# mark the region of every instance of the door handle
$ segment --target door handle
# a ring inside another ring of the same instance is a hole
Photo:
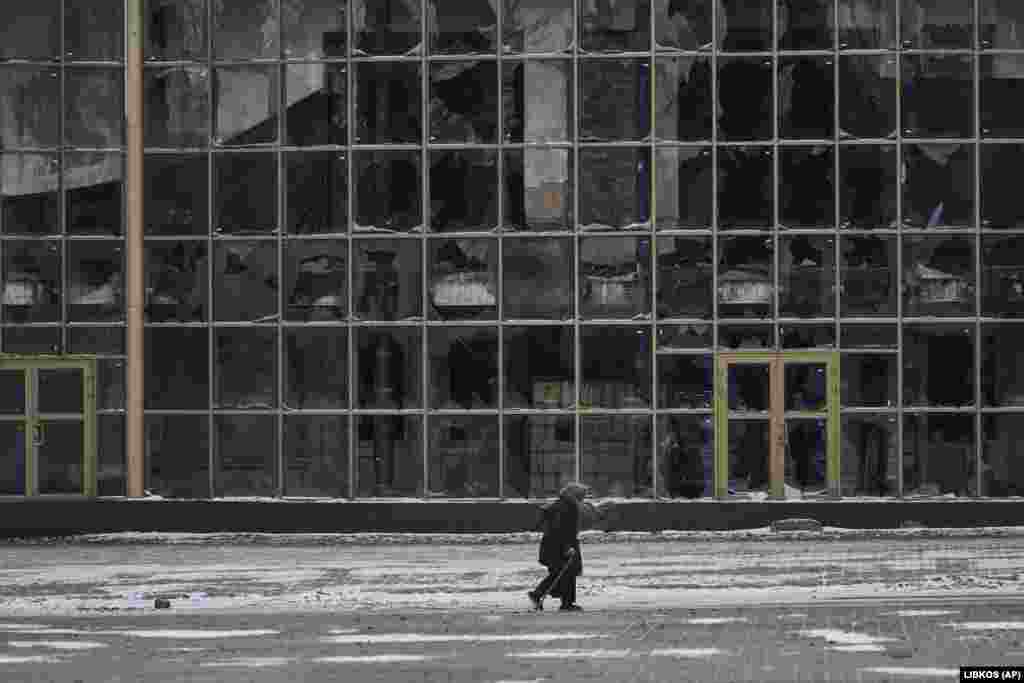
[[[44,424],[40,421],[33,424],[33,445],[38,447],[44,445],[45,441],[45,437]]]

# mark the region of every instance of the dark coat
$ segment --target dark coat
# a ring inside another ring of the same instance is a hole
[[[576,558],[574,569],[575,576],[582,574],[582,559],[578,537],[580,521],[580,505],[574,500],[560,497],[557,501],[542,508],[543,517],[539,525],[543,531],[539,554],[539,563],[551,569],[561,569],[566,561],[566,553],[569,548],[576,549]]]

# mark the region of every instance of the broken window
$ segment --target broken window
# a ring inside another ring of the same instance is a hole
[[[689,228],[708,229],[712,226],[714,193],[712,188],[714,170],[711,147],[659,147],[656,151],[657,156],[656,173],[657,228],[663,230],[685,229]]]
[[[718,83],[718,118],[720,139],[727,141],[746,140],[770,140],[773,135],[773,70],[771,58],[759,57],[731,57],[718,59],[719,78]]]
[[[897,45],[897,3],[890,0],[839,0],[838,10],[839,38],[840,49],[894,49]]]
[[[504,155],[504,218],[503,227],[507,230],[562,231],[573,229],[573,175],[572,151],[567,149],[549,149],[525,148],[521,150],[505,150]]]
[[[60,92],[61,84],[59,71],[55,68],[2,65],[0,69],[0,111],[4,111],[4,125],[0,127],[0,146],[5,148],[26,147],[57,147],[59,142]]]
[[[498,199],[497,152],[490,150],[436,150],[431,152],[429,199],[431,208],[430,227],[432,231],[441,232],[488,231],[496,229],[498,224],[497,207]]]
[[[713,40],[712,27],[712,13],[720,4],[719,0],[690,0],[684,3],[667,0],[655,0],[654,7],[655,44],[657,49],[673,49],[690,51],[711,49]]]
[[[287,0],[282,7],[284,57],[315,59],[346,56],[347,48],[346,41],[347,25],[346,8],[348,3],[335,0]]]
[[[177,242],[147,241],[145,258],[147,279],[146,291],[147,295],[146,308],[147,322],[201,322],[206,320],[208,267],[206,241],[194,240]]]
[[[713,490],[713,427],[711,419],[704,415],[663,415],[658,418],[658,442],[657,461],[659,465],[658,481],[659,487],[658,496],[673,498],[696,498],[712,496]]]
[[[454,3],[443,0],[428,0],[427,10],[429,19],[430,49],[433,54],[462,54],[495,53],[497,40],[497,0],[464,0]]]
[[[749,52],[770,50],[772,46],[773,0],[721,0],[725,11],[719,10],[718,23],[719,44],[721,50]]]
[[[897,216],[898,178],[897,173],[898,163],[895,145],[874,146],[856,145],[845,145],[840,147],[840,224],[841,228],[865,229],[894,228],[898,227]]]
[[[595,496],[621,498],[637,497],[646,498],[653,497],[653,476],[651,415],[610,415],[606,416],[586,416],[580,418],[580,477],[593,491]]]
[[[746,350],[775,349],[775,338],[773,325],[751,324],[719,324],[718,346],[723,349]]]
[[[573,0],[506,0],[503,4],[505,11],[503,26],[503,51],[508,52],[549,53],[566,51],[571,48],[573,37]]]
[[[651,307],[650,276],[650,239],[641,237],[585,237],[580,240],[579,270],[580,312],[586,318],[632,318],[649,316]]]
[[[1019,49],[1024,48],[1024,7],[1016,0],[985,0],[981,5],[980,10],[981,14],[979,31],[981,49]]]
[[[36,0],[30,4],[8,2],[0,5],[0,46],[0,60],[18,59],[29,60],[56,60],[60,54],[61,8],[61,0]]]
[[[4,242],[3,259],[4,292],[2,301],[4,322],[11,323],[57,322],[61,320],[62,280],[61,247],[58,241],[10,240]]]
[[[205,59],[207,55],[207,0],[150,0],[145,4],[144,47],[146,60],[168,60]]]
[[[894,354],[860,353],[844,353],[842,357],[841,372],[842,406],[847,407],[894,407],[897,402],[898,355]]]
[[[66,207],[66,228],[68,233],[108,234],[119,235],[122,231],[123,156],[116,153],[73,152],[64,154],[64,183]]]
[[[794,349],[830,349],[836,347],[835,325],[831,323],[811,324],[788,323],[780,325],[779,334],[781,348],[785,350]]]
[[[334,152],[290,152],[285,155],[287,218],[288,231],[293,234],[342,233],[347,230],[347,160],[344,153]]]
[[[903,47],[919,49],[949,49],[973,47],[973,0],[902,0],[901,29]]]
[[[430,379],[430,408],[450,410],[491,409],[498,407],[498,331],[496,327],[461,327],[428,327],[428,344]]]
[[[146,395],[145,410],[207,410],[209,406],[209,330],[204,327],[147,327],[145,331]]]
[[[347,409],[349,405],[348,360],[348,330],[343,327],[321,327],[304,328],[289,327],[285,329],[285,386],[284,407],[290,410],[319,409]]]
[[[505,441],[504,496],[508,498],[536,498],[557,496],[564,483],[575,477],[575,417],[571,415],[516,415],[505,417],[504,436]]]
[[[983,415],[983,429],[982,474],[980,495],[988,497],[1024,496],[1024,480],[1021,476],[1017,447],[1024,435],[1020,433],[1024,423],[1019,414],[1007,414],[1003,415]]]
[[[214,280],[215,284],[214,299],[215,321],[227,321],[266,322],[278,319],[278,276],[277,267],[278,251],[276,241],[242,241],[232,240],[215,242],[214,247],[215,261]]]
[[[59,158],[56,154],[0,154],[0,231],[7,235],[20,234],[50,235],[60,233],[59,220],[59,198],[58,194]]]
[[[574,332],[572,326],[526,326],[522,327],[505,327],[504,349],[505,409],[571,409],[575,404]]]
[[[362,415],[357,418],[357,425],[355,463],[356,495],[361,497],[412,496],[423,496],[423,472],[422,421],[419,416],[385,415]]]
[[[657,280],[658,284],[657,301],[657,314],[659,318],[711,318],[713,309],[713,270],[712,237],[680,237],[658,236],[657,241]]]
[[[347,67],[343,64],[319,64],[290,64],[285,67],[285,95],[286,139],[288,144],[298,146],[327,145],[348,145],[347,84]]]
[[[981,355],[981,395],[984,407],[1024,407],[1024,326],[1014,323],[1005,323],[995,324],[983,323],[981,329],[982,340]]]
[[[358,231],[387,231],[406,232],[423,230],[420,153],[407,151],[357,151],[353,171],[355,176],[354,229]]]
[[[841,461],[841,479],[842,495],[893,496],[898,493],[897,426],[895,416],[881,415],[859,415],[844,415],[842,423],[843,439]]]
[[[420,0],[353,0],[352,15],[353,30],[355,43],[354,50],[356,54],[382,55],[387,54],[410,54],[419,53],[421,41],[421,15]]]
[[[834,147],[827,145],[781,147],[779,151],[780,212],[779,219],[781,226],[788,228],[823,228],[832,229],[835,225]]]
[[[422,404],[422,352],[421,329],[414,327],[356,327],[355,332],[355,366],[353,370],[353,381],[357,383],[357,408],[400,410],[421,408]]]
[[[503,267],[504,281],[502,287],[504,295],[503,316],[509,319],[535,319],[566,320],[573,317],[573,240],[569,238],[546,238],[508,238],[503,241]]]
[[[214,361],[214,375],[215,387],[213,408],[218,409],[272,409],[277,407],[277,329],[269,327],[247,327],[243,328],[217,328],[214,333],[215,354]]]
[[[1012,55],[986,55],[981,58],[980,89],[980,118],[981,134],[986,137],[1000,138],[1024,136],[1024,126],[1018,114],[1024,106],[1024,96],[1021,85],[1024,74],[1024,56],[1017,54]]]
[[[284,262],[285,266],[285,319],[292,321],[337,321],[347,318],[348,245],[344,240],[288,240],[285,244]]]
[[[904,405],[941,408],[959,408],[973,406],[975,402],[974,325],[956,324],[908,324],[903,327]]]
[[[840,57],[839,81],[840,87],[839,92],[840,138],[895,138],[897,131],[897,92],[896,83],[897,69],[895,57],[883,55],[851,55],[845,54]]]
[[[741,237],[719,237],[718,263],[718,286],[719,316],[723,318],[769,317],[773,314],[774,292],[774,263],[772,238],[764,236],[745,236]]]
[[[904,160],[903,226],[918,228],[941,228],[945,227],[968,228],[974,226],[974,144],[927,144],[907,145],[903,146]]]
[[[592,0],[580,4],[579,12],[581,49],[590,52],[616,52],[641,51],[649,49],[650,33],[650,4],[646,2],[636,2],[632,0]]]
[[[213,96],[216,109],[215,143],[224,146],[246,146],[273,143],[278,141],[278,85],[279,73],[278,68],[260,65],[215,67],[214,72],[214,91]]]
[[[658,387],[658,408],[663,409],[710,409],[712,400],[713,374],[712,355],[657,354]]]
[[[779,133],[782,138],[797,139],[831,139],[834,134],[834,96],[835,92],[834,71],[834,60],[830,57],[780,57],[778,65]]]
[[[832,237],[800,235],[779,237],[780,301],[779,316],[796,317],[831,317],[835,315],[835,241]]]
[[[957,55],[907,55],[902,58],[903,81],[902,88],[902,125],[905,137],[937,137],[968,138],[973,136],[974,116],[974,104],[973,57]]]
[[[834,21],[832,0],[779,0],[778,7],[779,34],[778,45],[780,50],[829,50],[833,49]]]
[[[345,497],[349,496],[348,427],[348,417],[333,415],[287,415],[284,419],[284,474],[285,478],[283,496],[308,496]]]
[[[974,314],[975,268],[975,246],[973,237],[957,235],[943,238],[931,237],[905,237],[903,241],[904,252],[902,265],[905,315],[949,316]]]
[[[105,322],[122,320],[124,316],[123,257],[123,243],[118,240],[69,240],[67,244],[68,276],[68,320],[76,322]]]
[[[214,155],[213,164],[215,177],[214,198],[214,231],[226,233],[264,233],[277,231],[277,199],[278,195],[277,160],[275,153],[226,153]]]
[[[866,236],[862,237],[844,237],[841,242],[841,316],[888,316],[896,314],[897,279],[897,241],[895,236]]]
[[[645,140],[650,133],[650,93],[649,78],[650,68],[648,59],[589,59],[580,61],[580,120],[579,133],[581,141],[590,142],[600,141]]]
[[[502,82],[504,141],[509,142],[558,142],[570,140],[573,134],[573,116],[572,63],[568,60],[541,60],[517,61],[508,60],[504,62]]]
[[[430,265],[428,299],[430,319],[494,319],[497,314],[498,280],[497,264],[498,258],[498,245],[494,239],[436,239],[430,241],[429,252]]]
[[[982,237],[982,315],[988,317],[1024,317],[1024,238],[986,235]]]
[[[122,58],[124,50],[123,28],[124,24],[123,4],[122,0],[64,0],[64,57],[69,60],[118,60]]]
[[[396,320],[422,317],[422,243],[418,240],[375,239],[353,241],[355,267],[354,292],[354,312],[357,318],[372,320]]]
[[[278,56],[280,48],[279,39],[279,0],[217,0],[212,3],[212,19],[214,54],[215,59],[230,60],[273,58]]]
[[[170,415],[146,414],[146,449],[148,470],[145,488],[160,496],[182,498],[206,498],[210,496],[209,451],[209,423],[207,415]]]
[[[428,448],[429,491],[428,496],[436,498],[447,497],[456,498],[497,497],[499,492],[499,467],[498,456],[500,447],[498,417],[489,416],[432,416],[428,418],[429,439]]]
[[[651,377],[650,331],[649,327],[627,326],[586,326],[581,328],[581,375],[580,408],[651,408]]]
[[[770,147],[743,146],[739,147],[721,147],[718,152],[718,195],[719,209],[718,224],[721,229],[740,228],[771,228],[774,224],[774,192],[773,153]]]
[[[696,323],[698,324],[659,325],[657,331],[657,344],[659,350],[710,349],[713,345],[713,326],[708,323]]]
[[[354,93],[356,121],[355,144],[376,144],[419,143],[421,139],[421,97],[420,68],[418,63],[391,62],[371,63],[362,62],[355,65],[356,89]]]
[[[645,229],[649,226],[651,181],[650,172],[650,150],[646,148],[606,147],[590,147],[579,150],[580,166],[580,212],[579,221],[582,229],[614,230]]]
[[[497,63],[493,61],[435,61],[430,63],[430,78],[429,99],[430,141],[437,142],[493,143],[497,141],[497,118],[498,102]]]
[[[655,62],[656,95],[655,116],[657,123],[656,133],[658,140],[678,141],[709,140],[712,135],[712,76],[710,60],[705,58],[685,57],[658,57]]]
[[[147,154],[144,159],[144,197],[145,207],[144,216],[146,233],[150,235],[204,235],[208,233],[208,160],[206,154]]]
[[[904,419],[903,458],[903,495],[908,496],[940,496],[972,497],[977,495],[977,479],[975,429],[975,415],[941,414],[926,415],[908,415]]]
[[[145,146],[150,147],[204,147],[209,141],[209,70],[204,67],[149,67],[144,69],[145,125]]]
[[[215,415],[214,420],[214,456],[215,470],[213,495],[218,497],[229,496],[270,496],[276,493],[277,449],[277,418],[271,415]]]

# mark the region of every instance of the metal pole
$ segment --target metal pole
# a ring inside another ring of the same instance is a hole
[[[127,341],[126,433],[127,496],[132,497],[144,496],[145,474],[144,451],[144,301],[143,182],[143,26],[144,0],[126,0],[126,64],[125,109],[127,126],[126,185],[127,211],[126,239]]]

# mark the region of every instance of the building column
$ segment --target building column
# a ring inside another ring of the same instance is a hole
[[[144,496],[145,478],[144,386],[145,361],[144,348],[144,310],[145,306],[143,196],[143,50],[144,0],[125,0],[126,32],[126,65],[125,108],[127,127],[126,181],[127,215],[125,250],[126,257],[127,343],[126,428],[126,492],[129,497]]]

